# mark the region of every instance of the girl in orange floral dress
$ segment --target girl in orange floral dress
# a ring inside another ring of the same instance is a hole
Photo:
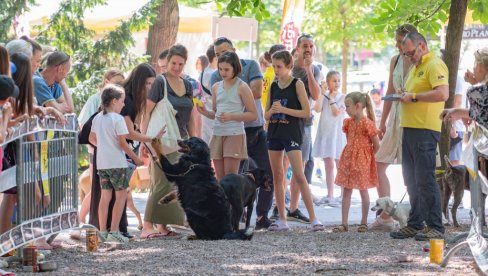
[[[342,206],[342,224],[332,230],[335,232],[344,232],[348,231],[348,216],[353,188],[360,191],[362,203],[362,213],[361,224],[358,229],[358,232],[367,232],[367,217],[369,209],[369,198],[368,189],[378,187],[378,179],[375,158],[375,153],[379,147],[378,131],[375,125],[375,116],[370,97],[367,94],[359,92],[353,92],[346,95],[345,100],[346,111],[350,118],[344,119],[343,129],[347,137],[347,143],[340,157],[338,172],[335,183],[344,188]],[[367,117],[363,114],[366,107]]]

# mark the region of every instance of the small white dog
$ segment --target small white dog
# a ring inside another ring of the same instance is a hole
[[[401,228],[406,226],[410,211],[411,207],[409,203],[402,203],[394,202],[388,197],[377,198],[376,205],[371,208],[371,211],[376,211],[380,210],[380,209],[395,220],[399,222]]]

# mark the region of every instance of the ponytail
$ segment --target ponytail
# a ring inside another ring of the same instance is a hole
[[[370,96],[366,93],[358,92],[351,92],[347,94],[345,99],[350,99],[354,104],[361,103],[361,104],[367,111],[367,117],[374,122],[375,122],[375,115]]]
[[[375,114],[373,109],[372,102],[370,96],[366,93],[362,93],[365,99],[365,105],[367,112],[367,117],[375,123]]]

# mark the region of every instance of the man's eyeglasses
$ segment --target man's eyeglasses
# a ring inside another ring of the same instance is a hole
[[[418,44],[415,48],[414,50],[407,52],[404,53],[404,56],[409,57],[410,57],[414,56],[420,44]]]

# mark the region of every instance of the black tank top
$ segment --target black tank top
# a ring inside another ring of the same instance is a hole
[[[302,118],[295,117],[280,113],[281,114],[273,114],[269,122],[267,138],[270,139],[281,139],[294,141],[301,144],[303,135],[304,121]],[[271,105],[275,100],[280,100],[282,106],[292,109],[300,110],[302,109],[296,90],[296,84],[298,79],[294,78],[290,84],[285,89],[281,89],[278,85],[277,81],[272,82],[270,89],[270,101]]]

